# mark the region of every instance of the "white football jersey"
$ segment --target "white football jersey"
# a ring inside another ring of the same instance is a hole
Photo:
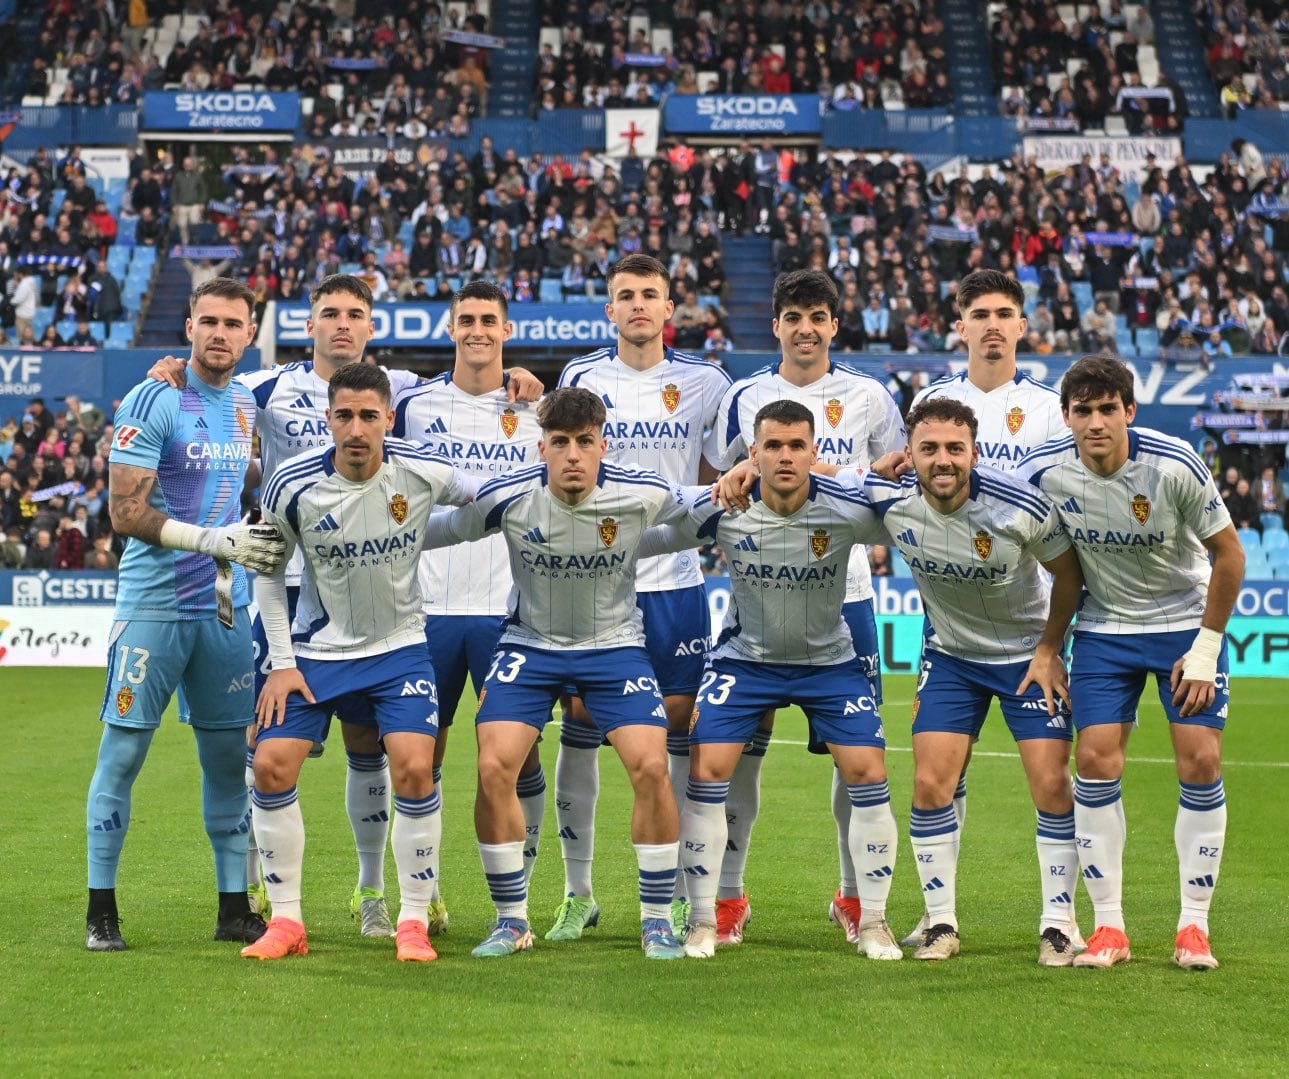
[[[1067,432],[1057,391],[1018,371],[1016,377],[991,391],[984,391],[971,382],[965,370],[940,379],[920,391],[914,399],[914,406],[929,398],[947,397],[970,406],[976,414],[978,425],[977,443],[980,453],[980,464],[1004,471],[1014,470],[1028,451]]]
[[[654,530],[645,543],[718,542],[729,560],[732,595],[712,656],[778,664],[833,665],[855,657],[850,630],[843,618],[848,559],[856,544],[881,541],[883,534],[878,517],[859,494],[830,479],[812,475],[808,500],[794,513],[784,518],[760,500],[760,480],[753,485],[749,510],[733,516],[711,502],[711,488],[687,488],[687,518],[681,525]]]
[[[296,655],[318,659],[361,658],[424,642],[424,619],[417,569],[432,508],[438,504],[462,505],[470,501],[479,484],[447,462],[408,442],[386,438],[384,462],[372,479],[359,483],[345,479],[334,467],[335,447],[312,450],[277,470],[263,498],[264,517],[282,529],[290,551],[300,549],[306,564],[292,632]]]
[[[685,516],[684,492],[655,473],[602,464],[596,487],[574,507],[550,494],[545,465],[523,470],[485,484],[474,503],[430,521],[431,547],[501,532],[507,545],[515,587],[512,608],[500,642],[550,649],[593,649],[644,645],[642,616],[636,604],[635,571],[640,536],[654,523],[669,523]]]
[[[641,372],[622,362],[615,349],[605,348],[570,361],[560,376],[560,387],[576,386],[590,390],[603,398],[606,409],[605,437],[608,441],[607,461],[625,467],[651,470],[676,485],[696,485],[703,454],[716,467],[714,424],[720,401],[732,382],[721,367],[701,357],[666,348],[663,362]],[[702,584],[702,574],[697,557],[692,550],[641,560],[637,572],[636,590],[643,592],[668,591]]]
[[[332,445],[327,417],[328,401],[328,383],[318,375],[311,359],[239,375],[233,378],[251,392],[257,402],[256,427],[259,438],[262,484],[266,484],[284,463],[310,450]],[[382,368],[390,379],[394,400],[402,393],[416,385],[419,379],[412,371]],[[303,561],[297,556],[288,564],[287,584],[299,585]]]
[[[752,445],[755,415],[765,405],[783,399],[796,401],[811,409],[820,461],[866,469],[884,453],[903,449],[908,439],[896,402],[882,384],[870,376],[834,361],[824,376],[808,386],[798,387],[781,377],[779,362],[735,383],[723,397],[716,423],[718,462],[722,468],[729,468]],[[872,597],[871,576],[866,552],[856,548],[851,555],[847,585],[847,603]]]
[[[1088,594],[1078,614],[1076,628],[1082,631],[1121,634],[1198,629],[1206,602],[1211,569],[1203,541],[1232,523],[1209,470],[1190,446],[1181,440],[1147,428],[1129,429],[1129,460],[1113,477],[1097,476],[1082,463],[1072,434],[1051,442],[1031,453],[1021,465],[1021,475],[1047,495],[1060,515],[1079,556]]]
[[[537,403],[510,402],[505,387],[476,396],[461,390],[449,371],[402,394],[397,407],[394,435],[420,445],[467,473],[488,479],[539,463],[538,442],[542,434],[536,418]],[[424,552],[421,557],[419,578],[427,615],[507,615],[512,584],[509,560],[504,539],[496,534],[478,542]]]
[[[982,467],[971,472],[969,499],[952,514],[942,514],[927,502],[912,471],[896,484],[870,472],[861,483],[866,500],[880,518],[890,543],[898,548],[909,565],[920,592],[928,620],[925,643],[931,648],[974,662],[1000,664],[1030,660],[1044,629],[1049,608],[1050,584],[1040,564],[1051,561],[1071,547],[1062,522],[1048,500],[1013,475]],[[847,485],[856,483],[852,473],[841,477]]]

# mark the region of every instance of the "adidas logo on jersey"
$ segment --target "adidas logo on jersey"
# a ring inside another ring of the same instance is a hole
[[[1192,887],[1209,888],[1215,887],[1215,880],[1213,876],[1206,874],[1206,875],[1188,880],[1187,884]]]
[[[426,434],[444,434],[448,433],[448,429],[444,420],[442,417],[438,417],[434,421],[426,430]]]
[[[1064,511],[1074,513],[1082,513],[1081,508],[1074,497],[1070,497],[1060,506]]]
[[[287,407],[296,410],[312,410],[316,407],[307,393],[303,393]]]
[[[913,530],[910,528],[898,534],[896,538],[901,543],[914,547],[919,546],[916,536]]]
[[[1059,714],[1050,718],[1046,724],[1047,728],[1063,730],[1068,729],[1068,725],[1064,716]]]
[[[199,430],[208,430],[208,426],[205,421],[203,417],[198,417],[196,424],[196,428]]]
[[[535,527],[521,536],[522,540],[526,542],[535,543],[547,543],[546,539],[540,529]]]
[[[755,552],[759,549],[752,536],[748,535],[735,544],[735,548],[742,551]]]
[[[332,514],[328,513],[313,527],[312,531],[321,532],[337,530],[339,527]]]

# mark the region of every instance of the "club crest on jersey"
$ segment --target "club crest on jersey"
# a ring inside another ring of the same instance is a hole
[[[131,689],[127,686],[120,689],[117,694],[115,700],[116,706],[119,716],[124,717],[129,711],[135,699],[135,695]]]
[[[1134,517],[1139,524],[1144,525],[1150,517],[1151,509],[1151,502],[1143,494],[1137,494],[1131,502],[1131,510]]]
[[[838,398],[832,398],[827,403],[824,410],[825,417],[830,425],[834,428],[838,427],[842,419],[844,412],[844,407]]]
[[[667,383],[661,392],[663,402],[668,412],[674,414],[677,409],[681,399],[681,390],[673,383]]]
[[[993,541],[991,536],[983,530],[978,530],[973,539],[973,545],[976,552],[982,560],[987,560],[991,554]]]
[[[250,438],[250,425],[245,415],[240,407],[235,407],[235,414],[238,425],[243,437]]]
[[[822,559],[829,549],[831,540],[828,532],[823,529],[815,529],[810,539],[810,548],[816,559]]]
[[[517,430],[518,426],[518,418],[517,414],[513,408],[507,408],[502,413],[500,417],[500,425],[507,438],[513,437]]]
[[[618,535],[618,524],[615,519],[611,517],[607,517],[601,521],[599,528],[599,535],[603,545],[607,548],[612,547]]]
[[[1023,410],[1019,406],[1011,408],[1006,416],[1006,425],[1010,434],[1015,435],[1019,432],[1026,418]]]
[[[396,493],[392,498],[389,504],[391,515],[397,524],[403,524],[407,517],[409,506],[406,496],[400,493]]]

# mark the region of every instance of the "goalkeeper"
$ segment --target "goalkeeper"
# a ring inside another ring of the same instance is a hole
[[[132,788],[171,696],[180,689],[180,718],[193,728],[201,768],[203,819],[213,849],[219,898],[215,939],[250,943],[264,933],[264,922],[248,908],[246,858],[249,805],[244,779],[245,726],[252,709],[252,652],[245,567],[264,573],[278,567],[286,547],[277,529],[239,524],[242,485],[251,462],[255,401],[249,392],[229,381],[255,333],[253,293],[239,282],[217,277],[192,292],[186,330],[192,346],[187,385],[181,391],[148,379],[129,392],[117,413],[110,457],[110,512],[113,529],[128,540],[120,567],[116,607],[107,660],[108,677],[102,712],[103,735],[87,808],[89,891],[86,944],[91,951],[124,951],[115,893],[118,866],[130,818]]]

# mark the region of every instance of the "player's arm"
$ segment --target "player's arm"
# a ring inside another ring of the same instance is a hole
[[[714,537],[714,524],[707,536],[700,535],[707,520],[713,517],[719,518],[721,511],[713,506],[710,491],[706,486],[673,487],[673,497],[661,508],[653,526],[643,532],[637,552],[639,559],[690,550]]]
[[[258,576],[255,587],[255,595],[267,641],[271,667],[256,706],[257,725],[261,728],[279,724],[285,719],[287,700],[292,693],[300,693],[312,704],[316,700],[298,668],[291,640],[289,607],[284,565],[274,572]],[[290,541],[294,538],[288,526],[281,530]],[[271,514],[266,514],[266,520],[272,520]]]
[[[1245,553],[1233,524],[1229,524],[1201,541],[1213,557],[1211,576],[1204,613],[1195,639],[1187,653],[1174,664],[1171,677],[1173,700],[1183,718],[1205,711],[1212,703],[1216,695],[1217,665],[1225,634],[1245,573]]]
[[[544,385],[538,377],[523,367],[514,367],[506,370],[504,383],[511,403],[522,402],[529,403],[538,400],[545,391]]]
[[[1040,563],[1053,576],[1047,621],[1025,676],[1017,691],[1017,695],[1023,695],[1030,685],[1038,685],[1043,691],[1049,716],[1057,713],[1056,701],[1058,697],[1071,707],[1068,675],[1063,656],[1065,635],[1081,601],[1084,579],[1080,563],[1073,547],[1068,544],[1063,552]]]
[[[183,358],[167,355],[156,361],[147,372],[147,377],[154,380],[163,382],[177,389],[183,389],[186,385],[186,374],[187,360]]]

